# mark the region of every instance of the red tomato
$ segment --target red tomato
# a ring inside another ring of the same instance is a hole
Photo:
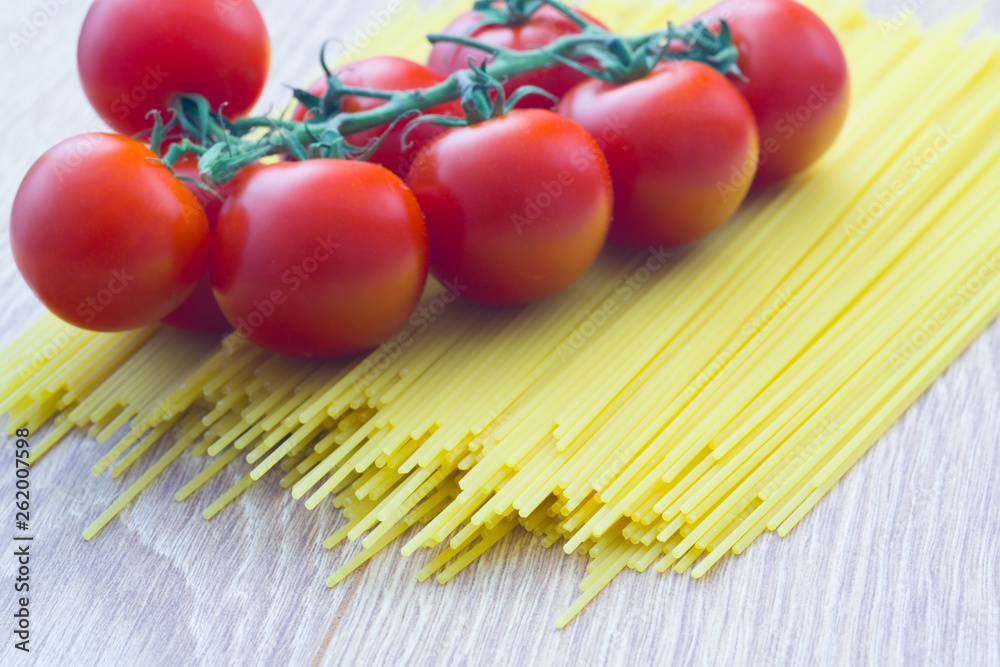
[[[200,94],[207,98],[214,110],[226,102],[225,113],[233,118],[249,112],[262,92],[269,66],[270,50],[267,32],[262,18],[252,0],[214,2],[206,0],[95,0],[84,22],[78,46],[78,67],[85,92],[94,109],[113,128],[122,134],[133,135],[152,127],[153,122],[145,116],[152,109],[165,109],[172,96],[179,93]]]
[[[162,320],[165,324],[188,330],[203,331],[227,331],[232,328],[219,308],[214,296],[207,266],[206,271],[189,297],[175,310]],[[225,184],[214,188],[222,199],[189,182],[182,181],[196,198],[205,212],[210,227],[213,231],[224,202],[251,174],[263,167],[260,163],[255,163],[240,171],[234,178]],[[198,169],[198,159],[193,156],[185,156],[174,166],[174,174],[201,181]]]
[[[494,25],[472,28],[484,16],[473,9],[461,14],[443,30],[443,34],[470,37],[491,46],[521,51],[546,46],[561,37],[582,32],[580,27],[561,12],[549,5],[545,5],[535,12],[526,23],[514,26]],[[513,77],[504,84],[508,97],[518,88],[525,85],[536,86],[560,98],[574,86],[589,77],[566,65],[560,65]],[[468,68],[468,60],[471,56],[478,65],[487,54],[481,50],[466,46],[441,42],[433,45],[427,64],[431,69],[446,76],[456,71]],[[552,101],[540,95],[530,95],[520,103],[520,107],[552,108]],[[594,18],[582,12],[589,20],[597,22]]]
[[[849,104],[849,81],[846,60],[840,45],[828,26],[811,10],[792,0],[726,0],[701,15],[711,25],[710,18],[723,18],[730,24],[734,43],[741,52],[737,64],[749,82],[731,80],[748,101],[758,123],[760,142],[760,156],[756,184],[764,185],[783,180],[807,168],[825,152],[837,137],[845,120]]]
[[[406,59],[392,56],[378,56],[348,64],[334,71],[345,86],[394,91],[428,88],[443,81],[444,77],[417,63]],[[420,149],[443,131],[442,127],[431,125],[420,125],[407,135],[407,140],[414,145],[405,152],[402,148],[402,139],[408,120],[397,124],[371,156],[368,161],[382,165],[402,178],[406,175]],[[365,111],[382,105],[386,100],[357,96],[345,96],[341,103],[341,111],[350,112]],[[371,139],[381,136],[387,127],[382,126],[348,136],[352,145],[362,147]],[[463,115],[459,102],[452,102],[427,110],[426,114],[459,117]],[[321,98],[328,86],[326,77],[321,77],[309,88],[309,92]],[[293,119],[300,121],[305,119],[307,111],[302,105],[298,105],[293,114]]]
[[[746,102],[722,75],[707,65],[691,61],[670,61],[660,64],[650,76],[621,86],[593,79],[577,86],[563,98],[559,111],[576,122],[598,140],[608,161],[615,192],[614,220],[609,237],[610,242],[627,247],[678,246],[696,240],[720,226],[735,212],[747,193],[753,177],[758,144],[754,118]]]
[[[508,115],[468,127],[453,129],[430,144],[419,156],[407,180],[426,215],[431,245],[431,265],[434,275],[466,299],[489,305],[521,304],[544,298],[570,285],[590,267],[602,247],[610,222],[612,199],[610,176],[599,147],[580,126],[546,110],[515,110]]]
[[[97,331],[120,331],[149,325],[163,318],[188,296],[208,265],[209,225],[199,202],[165,166],[153,160],[156,156],[143,144],[122,136],[94,133],[76,136],[55,146],[35,162],[20,185],[11,213],[11,244],[16,264],[31,289],[55,315],[76,326]]]
[[[224,204],[212,241],[211,276],[216,298],[224,314],[241,335],[260,346],[277,353],[323,359],[350,355],[376,347],[404,323],[418,302],[426,281],[428,257],[426,227],[417,202],[401,180],[383,167],[367,163],[325,159],[268,165],[250,176]]]

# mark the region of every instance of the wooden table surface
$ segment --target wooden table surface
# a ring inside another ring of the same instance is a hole
[[[219,479],[183,505],[172,500],[172,493],[200,469],[201,462],[186,456],[88,544],[80,533],[125,487],[107,475],[92,478],[88,469],[106,448],[86,438],[70,437],[33,469],[32,652],[26,656],[12,647],[14,557],[0,557],[1,664],[400,664],[815,664],[1000,665],[1000,325],[994,324],[784,541],[768,532],[744,555],[728,559],[703,580],[625,570],[565,631],[556,631],[553,620],[574,598],[586,563],[517,530],[447,586],[415,582],[421,555],[406,559],[387,550],[333,591],[322,582],[356,547],[327,552],[318,544],[342,520],[332,506],[310,512],[274,485],[259,484],[211,522],[203,521],[200,511],[234,479]],[[79,132],[103,129],[79,88],[75,66],[76,37],[90,0],[3,0],[0,53],[0,207],[7,216],[19,181],[34,159],[57,141]],[[281,82],[301,83],[317,71],[315,54],[324,37],[348,38],[387,1],[359,3],[346,0],[258,0],[274,41],[272,75],[262,105],[285,103]],[[7,341],[41,310],[14,270],[4,223],[0,269],[0,344]],[[871,3],[875,12],[913,11],[930,20],[966,3],[941,0],[887,0]],[[9,38],[32,20],[45,25],[16,49]],[[1000,1],[986,0],[983,22],[1000,27]],[[13,497],[13,470],[2,474],[2,498]]]

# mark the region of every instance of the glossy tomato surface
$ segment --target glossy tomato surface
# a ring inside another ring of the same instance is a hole
[[[754,173],[757,149],[757,136],[754,119],[746,101],[720,73],[706,65],[691,61],[668,61],[658,66],[650,76],[621,86],[593,79],[579,85],[565,96],[558,110],[585,128],[598,142],[607,158],[615,192],[614,219],[608,241],[626,247],[680,246],[699,239],[723,224],[738,208],[749,189]]]
[[[207,268],[210,229],[205,214],[194,195],[141,143],[118,135],[95,133],[80,135],[60,143],[38,159],[25,176],[16,196],[11,216],[11,244],[16,264],[31,289],[55,315],[76,326],[97,331],[122,331],[156,323],[185,300]]]
[[[566,35],[578,34],[582,31],[579,26],[555,8],[545,5],[534,13],[526,22],[515,26],[497,25],[476,26],[484,16],[481,12],[470,10],[460,15],[441,32],[445,34],[472,38],[489,46],[522,51],[545,46]],[[586,75],[566,65],[559,65],[510,78],[504,85],[508,97],[518,88],[525,85],[536,86],[559,98],[575,85],[587,79]],[[468,46],[441,42],[433,46],[428,61],[428,67],[444,76],[469,67],[469,57],[478,65],[489,55],[481,50]],[[551,109],[554,103],[543,95],[529,95],[518,106],[524,108],[533,107]],[[594,18],[584,14],[591,20],[597,22]]]
[[[488,305],[510,305],[530,302],[552,295],[575,281],[590,267],[603,245],[611,219],[612,195],[608,168],[598,146],[580,126],[554,113],[543,110],[522,110],[470,127],[453,129],[430,144],[419,157],[407,180],[426,215],[431,245],[431,264],[434,275],[464,298]]]
[[[324,359],[345,356],[375,348],[404,323],[417,303],[425,285],[428,262],[427,232],[422,214],[412,194],[398,177],[376,164],[327,159],[269,165],[251,175],[224,204],[212,241],[211,276],[216,298],[225,316],[241,335],[270,351],[300,357]]]
[[[748,101],[757,121],[760,139],[760,161],[756,184],[765,185],[786,179],[811,165],[831,146],[843,126],[849,106],[849,78],[846,60],[839,42],[828,26],[810,9],[792,0],[728,0],[703,13],[701,18],[713,26],[711,19],[721,17],[729,23],[734,43],[741,53],[737,63],[748,82],[730,79]]]
[[[227,331],[232,328],[215,301],[207,266],[205,272],[192,293],[179,307],[162,320],[165,324],[188,330],[201,331]],[[248,176],[264,166],[256,163],[243,169],[231,181],[214,189],[218,197],[189,181],[181,181],[195,197],[204,210],[211,230],[214,230],[224,202]],[[198,162],[195,156],[185,156],[174,166],[174,172],[177,176],[202,181],[198,171]]]
[[[429,88],[443,81],[444,77],[422,65],[406,59],[392,56],[378,56],[348,64],[334,71],[344,86],[394,91]],[[407,142],[413,144],[404,151],[402,144],[404,132],[410,119],[405,119],[397,123],[368,160],[383,166],[402,178],[406,176],[416,156],[423,147],[444,131],[441,127],[429,124],[417,126],[407,134]],[[385,99],[359,96],[343,96],[340,111],[349,113],[369,110],[385,104]],[[363,147],[371,140],[379,137],[387,130],[386,125],[349,135],[348,140],[352,145]],[[426,114],[459,117],[463,114],[459,102],[452,102],[427,110]],[[311,85],[308,92],[320,97],[328,90],[327,77],[322,77]],[[307,115],[307,110],[300,104],[292,115],[295,120],[303,120]]]
[[[133,135],[152,127],[153,121],[145,116],[152,109],[164,110],[174,94],[183,93],[204,95],[215,110],[226,102],[225,115],[232,117],[244,115],[250,111],[263,90],[269,66],[270,46],[263,19],[252,0],[229,1],[193,0],[95,0],[84,21],[78,45],[78,69],[85,92],[94,109],[114,129],[122,134]]]

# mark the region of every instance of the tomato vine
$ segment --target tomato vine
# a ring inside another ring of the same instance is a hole
[[[664,29],[634,36],[614,35],[559,0],[507,0],[503,10],[492,6],[485,20],[513,22],[547,4],[571,18],[581,29],[581,33],[564,36],[543,47],[522,51],[496,48],[465,37],[449,35],[428,35],[431,43],[448,42],[475,47],[491,59],[490,64],[470,62],[468,68],[454,73],[430,88],[396,91],[380,91],[343,86],[320,57],[330,85],[323,98],[295,89],[295,97],[312,111],[312,117],[302,122],[266,116],[227,120],[200,95],[180,95],[171,102],[169,122],[163,122],[158,111],[150,142],[156,152],[167,135],[182,131],[185,138],[172,143],[161,159],[170,167],[186,154],[199,154],[199,170],[206,183],[221,185],[233,178],[242,168],[268,155],[287,154],[298,160],[335,157],[363,159],[376,148],[372,143],[359,149],[345,142],[345,137],[364,130],[415,121],[422,112],[459,99],[473,124],[497,115],[483,106],[484,90],[496,90],[495,82],[557,65],[570,65],[591,76],[620,83],[642,78],[661,60],[691,60],[705,63],[724,74],[741,75],[736,65],[738,54],[723,21],[717,34],[699,20],[687,28],[670,24]],[[384,105],[351,114],[339,112],[337,100],[349,94],[385,99]],[[599,69],[584,63],[597,61]]]

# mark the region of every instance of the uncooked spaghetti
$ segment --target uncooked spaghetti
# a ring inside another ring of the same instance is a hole
[[[921,35],[913,20],[884,31],[856,6],[810,2],[837,31],[853,71],[851,117],[837,144],[812,171],[781,188],[756,195],[727,226],[693,247],[674,254],[656,248],[637,254],[608,251],[580,282],[554,298],[519,309],[488,309],[463,302],[439,286],[431,288],[407,327],[366,358],[349,362],[306,362],[270,355],[233,334],[221,342],[160,327],[117,335],[79,331],[45,315],[11,344],[1,360],[0,410],[11,413],[11,428],[52,426],[33,454],[36,460],[75,427],[103,442],[119,438],[93,469],[119,475],[140,459],[157,458],[108,510],[83,532],[89,540],[164,469],[188,450],[212,459],[176,496],[185,499],[228,465],[245,468],[243,479],[204,510],[208,519],[266,474],[281,470],[281,483],[309,508],[331,501],[347,518],[323,546],[359,539],[365,548],[329,577],[331,587],[392,542],[408,555],[423,547],[437,549],[416,576],[445,583],[519,524],[552,545],[591,556],[581,595],[556,622],[564,626],[624,567],[705,575],[727,552],[740,553],[767,528],[784,536],[1000,312],[1000,237],[992,213],[1000,204],[1000,94],[988,82],[1000,80],[1000,41],[990,33],[959,44],[976,16],[965,13]],[[617,28],[640,31],[682,14],[667,7],[603,0],[593,9]],[[370,51],[420,54],[413,21],[432,28],[454,8],[398,22],[370,44]]]

